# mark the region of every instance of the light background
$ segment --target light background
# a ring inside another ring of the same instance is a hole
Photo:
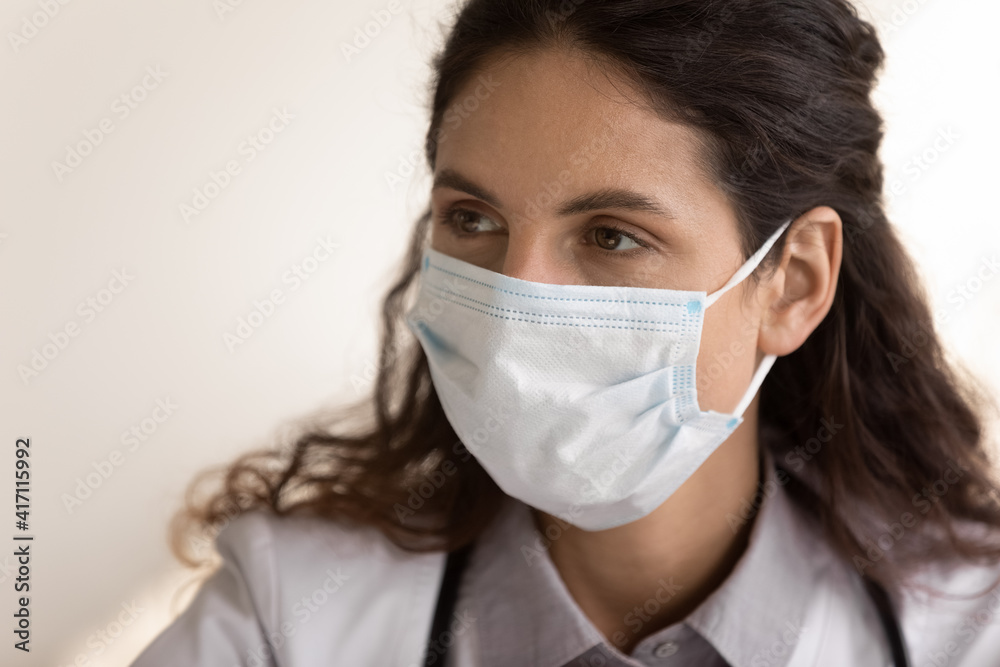
[[[283,425],[323,405],[354,399],[375,359],[377,309],[430,187],[420,152],[426,121],[428,66],[453,3],[442,0],[402,0],[402,11],[349,63],[340,48],[389,1],[231,0],[112,1],[8,0],[0,11],[3,145],[0,233],[0,437],[6,449],[0,469],[10,491],[14,440],[28,435],[32,442],[32,652],[25,656],[3,641],[0,662],[13,665],[68,665],[83,655],[94,665],[127,665],[187,602],[169,599],[184,574],[166,549],[165,526],[194,472],[274,440]],[[889,211],[926,276],[948,345],[997,393],[1000,374],[1000,278],[988,268],[1000,249],[996,209],[1000,56],[995,34],[1000,5],[984,0],[889,0],[868,3],[861,11],[878,22],[889,58],[877,98],[889,127],[883,153],[888,182],[900,181]],[[222,338],[276,287],[287,297],[246,342],[231,352]],[[186,223],[178,210],[232,159],[242,168],[206,209]],[[61,181],[51,167],[107,117],[115,128]],[[25,382],[17,370],[72,320],[81,328],[39,374]],[[295,291],[281,277],[310,254],[321,236],[341,246]],[[179,406],[134,452],[121,444],[120,434],[151,416],[159,398]],[[71,513],[62,501],[117,448],[125,458]],[[240,150],[241,141],[266,127],[276,108],[295,116],[251,162]],[[115,269],[135,276],[91,322],[76,309],[107,286]],[[113,101],[142,83],[148,67],[160,68],[167,76],[123,119]],[[99,656],[92,634],[113,624],[124,602],[145,609]],[[0,556],[0,614],[9,619],[14,609],[13,556]],[[14,45],[9,36],[40,10],[39,1],[60,10],[25,43]],[[418,171],[393,190],[385,175],[403,172],[415,157]],[[942,130],[957,138],[935,155],[935,139]],[[935,159],[924,171],[911,160],[926,151]]]

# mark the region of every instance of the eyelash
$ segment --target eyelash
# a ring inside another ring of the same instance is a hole
[[[643,253],[650,250],[650,246],[625,229],[613,223],[603,223],[589,227],[586,231],[588,235],[597,230],[611,230],[631,240],[640,247],[622,251],[605,249],[593,243],[599,251],[607,255],[614,255],[620,257],[627,257]],[[460,238],[467,238],[478,234],[461,231],[454,216],[459,213],[469,213],[475,215],[484,215],[477,211],[459,206],[453,205],[444,209],[438,217],[438,223],[449,228],[450,232]]]

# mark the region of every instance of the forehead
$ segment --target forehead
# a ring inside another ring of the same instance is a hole
[[[695,129],[663,118],[650,108],[639,91],[629,81],[580,52],[553,48],[493,59],[457,91],[441,122],[436,169],[451,168],[478,182],[487,182],[506,201],[505,189],[521,204],[525,192],[555,181],[568,182],[569,192],[597,187],[627,187],[633,189],[654,189],[663,197],[669,198],[674,209],[695,205],[709,195],[718,196],[703,167],[701,143]]]

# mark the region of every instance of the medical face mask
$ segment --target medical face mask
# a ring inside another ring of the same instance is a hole
[[[736,428],[776,357],[765,355],[733,415],[699,409],[695,369],[706,308],[750,274],[789,224],[789,220],[715,293],[634,287],[548,284],[508,277],[427,248],[423,251],[418,297],[405,319],[426,353],[433,384],[446,416],[459,438],[503,491],[516,499],[586,530],[602,530],[625,524],[647,515],[674,493]]]

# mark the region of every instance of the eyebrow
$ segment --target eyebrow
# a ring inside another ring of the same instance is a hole
[[[566,216],[601,209],[618,209],[653,213],[669,219],[676,219],[676,215],[654,199],[635,191],[622,188],[603,188],[596,191],[579,196],[563,204],[557,211],[558,216]],[[496,195],[468,179],[453,169],[444,168],[435,177],[432,188],[446,187],[464,192],[474,197],[481,199],[495,208],[502,208],[501,202]]]

